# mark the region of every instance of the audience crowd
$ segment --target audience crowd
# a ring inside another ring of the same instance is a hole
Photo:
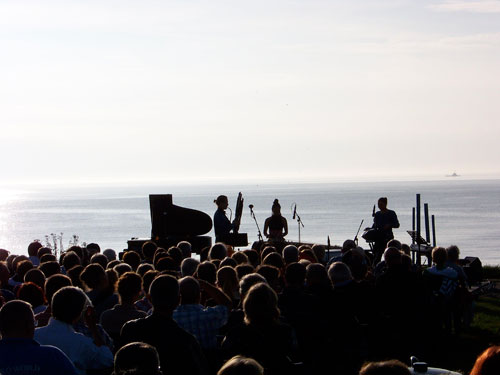
[[[404,363],[411,355],[424,356],[442,336],[457,334],[470,323],[470,298],[467,276],[458,263],[459,251],[455,245],[447,249],[439,247],[432,250],[433,265],[424,269],[412,263],[409,247],[396,240],[389,241],[381,262],[372,265],[372,257],[351,240],[346,240],[339,256],[330,258],[322,245],[275,247],[271,245],[235,252],[220,242],[202,250],[198,260],[191,256],[191,245],[186,240],[166,250],[151,242],[145,242],[140,252],[129,250],[120,257],[111,249],[101,250],[97,244],[89,244],[85,248],[74,246],[58,256],[36,241],[28,245],[28,256],[11,254],[0,248],[0,374],[114,374],[217,375],[333,374],[410,374]],[[500,348],[492,346],[479,357],[472,375],[500,374]]]

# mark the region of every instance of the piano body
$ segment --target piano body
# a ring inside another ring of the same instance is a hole
[[[139,238],[133,238],[127,242],[128,246],[128,250],[140,251],[143,244],[147,241],[153,241],[160,247],[167,249],[172,246],[176,246],[179,241],[187,241],[191,243],[193,252],[199,253],[203,248],[212,246],[212,237],[203,235],[212,230],[212,220],[210,216],[201,211],[182,207],[174,205],[171,194],[149,195],[152,228],[151,233],[151,239]]]

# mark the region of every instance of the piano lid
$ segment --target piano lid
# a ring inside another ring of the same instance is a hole
[[[171,194],[163,194],[159,195],[149,195],[150,205],[150,209],[152,225],[152,238],[165,238],[171,236],[196,236],[208,233],[212,228],[212,220],[210,216],[201,211],[182,207],[174,205]]]

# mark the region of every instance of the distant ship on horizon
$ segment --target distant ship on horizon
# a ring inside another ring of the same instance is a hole
[[[446,177],[459,177],[461,176],[456,173],[456,172],[452,172],[454,173],[450,175],[446,175]]]

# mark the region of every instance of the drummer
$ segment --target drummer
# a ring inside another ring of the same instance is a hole
[[[217,206],[217,210],[214,214],[214,229],[216,238],[216,242],[223,242],[224,237],[228,235],[238,224],[237,219],[232,222],[226,217],[225,211],[228,207],[228,200],[227,196],[223,195],[219,195],[214,202]]]
[[[264,228],[264,235],[271,241],[284,241],[284,237],[288,234],[288,228],[287,221],[281,214],[281,207],[279,203],[278,199],[275,199],[272,206],[272,216],[268,217],[265,221]]]

